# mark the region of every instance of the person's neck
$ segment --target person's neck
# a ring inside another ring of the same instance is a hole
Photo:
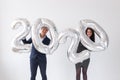
[[[40,37],[43,38],[46,36],[41,34],[40,33]]]

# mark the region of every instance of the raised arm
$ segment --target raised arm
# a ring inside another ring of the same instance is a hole
[[[31,44],[32,43],[32,39],[31,38],[28,40],[24,39],[21,41],[25,44]]]

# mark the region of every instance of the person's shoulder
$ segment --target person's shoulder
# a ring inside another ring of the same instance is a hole
[[[46,38],[49,42],[50,41],[50,37],[49,39],[46,35],[45,40]]]

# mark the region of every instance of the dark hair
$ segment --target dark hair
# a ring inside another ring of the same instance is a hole
[[[88,29],[92,31],[92,36],[90,38],[94,43],[95,41],[95,34],[93,29],[89,27],[86,29],[86,35],[88,30]]]

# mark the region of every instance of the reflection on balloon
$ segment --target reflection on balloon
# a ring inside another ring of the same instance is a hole
[[[93,20],[85,19],[83,20],[81,20],[80,23],[80,29],[81,39],[81,43],[90,50],[93,51],[98,51],[105,50],[108,46],[109,41],[108,36],[104,30],[103,28],[102,30],[102,27],[94,21]],[[100,42],[98,43],[96,43],[90,40],[87,36],[85,32],[88,27],[92,28],[96,34],[97,34],[100,39]]]
[[[58,33],[54,24],[52,21],[44,18],[40,18],[42,19],[38,19],[35,24],[32,28],[32,40],[35,47],[39,52],[46,54],[51,54],[57,49],[58,45],[58,43],[57,38],[58,40],[57,36],[58,38]],[[40,36],[38,35],[40,34],[39,31],[40,31],[42,27],[47,27],[49,29],[51,40],[49,45],[44,45],[42,42],[42,40]]]
[[[75,53],[77,52],[77,47],[79,43],[80,39],[80,35],[79,32],[75,31],[77,30],[72,29],[68,29],[60,33],[59,37],[58,38],[58,39],[60,43],[63,43],[68,40],[66,39],[69,38],[71,39],[71,43],[69,48],[67,52],[67,56],[70,61],[74,63],[76,63],[84,61],[84,60],[89,58],[90,56],[90,54],[88,50],[85,50],[79,53]]]
[[[19,33],[17,35],[14,39],[13,41],[13,45],[12,50],[15,52],[21,53],[25,52],[29,52],[31,47],[31,45],[29,44],[23,44],[22,45],[21,40],[26,37],[29,33],[31,29],[30,23],[25,19],[21,18],[16,20],[15,20],[12,25],[12,29],[15,29],[19,27],[19,28],[22,27],[23,27],[23,31],[22,31]]]

